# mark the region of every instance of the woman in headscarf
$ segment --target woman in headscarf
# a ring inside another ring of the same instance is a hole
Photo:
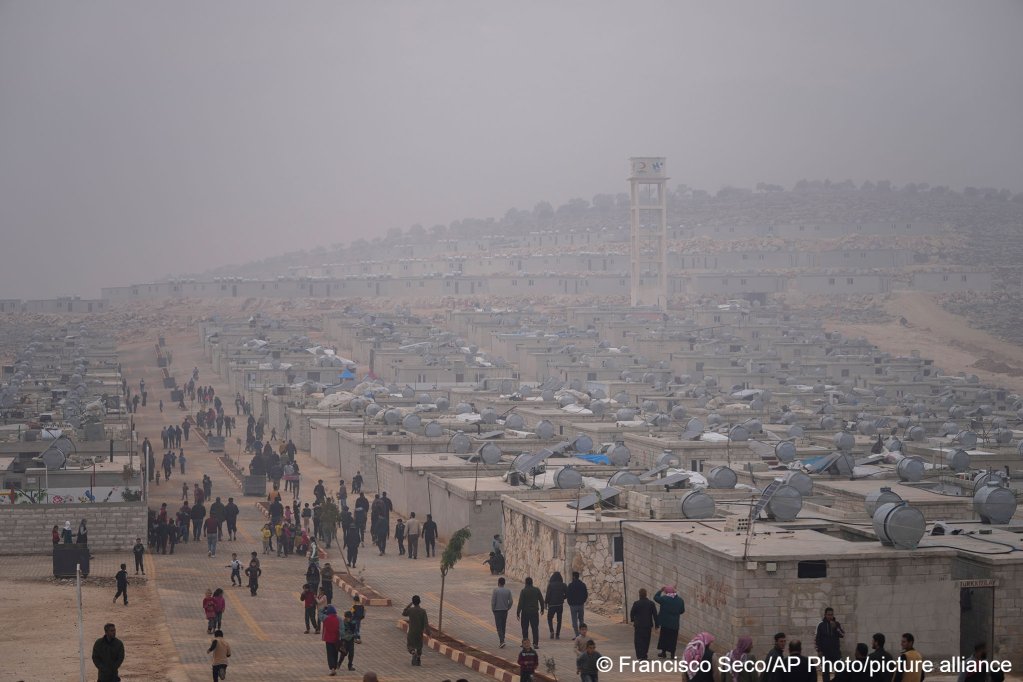
[[[657,654],[657,658],[664,658],[670,654],[670,658],[675,658],[675,652],[678,647],[678,630],[682,614],[686,612],[686,605],[673,585],[664,585],[654,596],[654,600],[657,604],[657,624],[661,629],[661,633],[657,638],[657,647],[661,652]]]
[[[752,659],[752,639],[749,635],[744,635],[739,637],[738,641],[735,647],[728,655],[732,665],[739,661],[746,661]],[[732,672],[724,677],[723,682],[758,682],[758,675],[755,670],[747,670],[737,671],[733,668]]]
[[[713,682],[713,651],[711,645],[715,640],[714,636],[706,632],[700,632],[687,645],[683,653],[683,658],[689,670],[697,671],[690,674],[686,674],[684,678],[691,682]]]
[[[79,525],[76,538],[76,544],[88,545],[88,539],[87,535],[88,533],[86,523],[86,519],[82,519]]]

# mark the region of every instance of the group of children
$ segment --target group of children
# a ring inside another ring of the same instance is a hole
[[[579,634],[573,639],[573,645],[577,656],[576,660],[577,674],[581,676],[582,682],[598,682],[598,671],[597,662],[603,656],[596,649],[595,641],[588,636],[588,628],[586,624],[579,624]],[[520,682],[531,682],[533,675],[539,664],[539,657],[529,638],[524,638],[517,662],[520,668]]]
[[[276,551],[277,556],[287,557],[293,554],[306,555],[311,544],[311,540],[306,529],[299,534],[298,526],[286,520],[279,522],[275,525],[270,522],[265,523],[261,531],[263,546],[263,553],[268,554]]]

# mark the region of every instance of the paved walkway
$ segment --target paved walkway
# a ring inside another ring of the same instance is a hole
[[[264,519],[255,506],[256,498],[245,498],[216,458],[193,438],[184,448],[188,462],[184,478],[191,486],[207,473],[213,480],[213,494],[224,501],[232,495],[241,509],[238,542],[220,542],[216,558],[208,558],[205,541],[178,544],[174,555],[150,556],[147,569],[155,585],[175,647],[191,680],[209,680],[209,663],[205,651],[210,641],[200,603],[206,588],[224,587],[228,601],[222,629],[233,650],[228,679],[276,682],[283,679],[316,679],[327,674],[324,645],[315,634],[304,635],[303,610],[299,597],[307,564],[303,557],[280,558],[260,555],[263,572],[258,597],[250,597],[247,588],[231,588],[227,564],[233,551],[243,560],[252,551],[261,551],[257,533]],[[338,677],[361,680],[362,671],[375,670],[383,681],[465,679],[475,681],[489,679],[433,653],[424,654],[422,668],[410,667],[403,634],[395,626],[406,603],[404,589],[392,607],[372,607],[363,626],[363,644],[357,648],[355,661],[358,674],[342,671]],[[153,341],[122,349],[122,367],[131,387],[144,377],[150,390],[149,406],[136,414],[137,429],[159,448],[161,426],[180,422],[186,413],[166,407],[171,401],[162,386],[160,370],[156,367]],[[174,358],[173,370],[180,383],[193,366],[199,366],[201,385],[213,385],[229,405],[234,402],[225,385],[202,358],[190,332],[166,339]],[[151,489],[150,506],[157,509],[165,501],[171,510],[179,507],[182,477],[175,473],[169,481]],[[305,482],[322,476],[328,482],[337,477],[304,454],[301,460]],[[383,564],[374,565],[366,551],[367,576],[375,578]],[[346,608],[351,603],[343,591],[335,587],[335,603]],[[436,619],[436,606],[424,595],[431,620]],[[166,408],[163,415],[154,407],[162,396]],[[343,566],[335,550],[332,566]],[[302,485],[311,498],[312,485]]]
[[[236,651],[229,670],[247,680],[279,680],[282,674],[297,674],[302,679],[326,673],[324,646],[312,635],[303,635],[302,609],[298,599],[307,563],[302,557],[261,557],[263,574],[258,598],[250,597],[246,588],[231,590],[227,565],[233,550],[243,559],[260,546],[257,537],[264,518],[255,507],[256,498],[245,498],[213,455],[193,441],[184,449],[188,458],[186,479],[191,487],[205,472],[214,479],[213,496],[234,496],[242,511],[239,521],[239,541],[221,543],[216,559],[206,558],[206,543],[179,545],[175,555],[156,557],[158,591],[175,643],[193,680],[205,679],[207,638],[200,604],[205,588],[223,586],[229,597],[224,627],[226,637]],[[489,679],[433,653],[424,654],[424,667],[418,670],[409,666],[402,633],[395,627],[403,608],[418,592],[433,624],[437,624],[440,587],[439,560],[422,554],[417,561],[398,556],[392,540],[384,557],[368,546],[360,552],[356,574],[393,601],[393,607],[369,609],[362,646],[355,655],[358,671],[375,670],[383,680],[457,679],[478,680]],[[465,557],[449,575],[445,593],[444,631],[491,654],[516,661],[520,630],[513,613],[508,621],[507,648],[499,649],[489,605],[496,579],[482,563],[484,556]],[[213,385],[228,405],[234,402],[226,386],[204,359],[193,335],[167,338],[177,375],[199,366],[201,385]],[[633,655],[631,626],[588,612],[589,631],[602,653],[613,657]],[[576,679],[570,619],[566,605],[561,640],[549,640],[544,616],[540,625],[541,671],[544,658],[553,657],[559,679]],[[137,358],[128,353],[122,363],[130,385],[138,385],[140,369],[150,387],[156,385],[160,376],[151,342]],[[319,464],[305,451],[297,454],[303,475],[302,490],[309,496],[316,480],[322,478],[329,491],[336,490],[338,473]],[[173,408],[162,415],[151,408],[138,412],[139,431],[159,446],[160,427],[185,415]],[[181,478],[174,474],[170,483],[151,490],[151,507],[166,501],[171,509],[179,505]],[[335,603],[348,607],[350,601],[341,589],[335,587]],[[677,675],[643,674],[643,680],[677,680]],[[332,565],[339,571],[345,566],[334,546]],[[516,599],[522,583],[508,582]],[[537,576],[536,582],[543,590],[547,576]],[[614,672],[601,677],[629,679]],[[343,472],[348,480],[353,472]]]

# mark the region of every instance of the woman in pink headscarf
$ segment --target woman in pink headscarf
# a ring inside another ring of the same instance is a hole
[[[740,636],[735,647],[728,655],[731,664],[740,661],[752,660],[752,638],[747,635]],[[757,682],[758,676],[756,672],[752,670],[748,671],[736,671],[734,668],[730,675],[730,681],[726,677],[724,682]]]
[[[697,670],[698,663],[704,662],[700,671],[685,675],[685,679],[691,682],[713,682],[713,651],[711,645],[715,640],[714,636],[706,632],[700,632],[687,645],[683,653],[683,658],[690,670]]]

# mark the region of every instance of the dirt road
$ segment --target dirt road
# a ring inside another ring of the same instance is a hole
[[[933,296],[918,292],[901,292],[893,295],[886,305],[886,309],[897,321],[885,324],[845,324],[840,317],[825,320],[825,326],[831,330],[837,330],[849,337],[865,337],[884,351],[899,355],[906,355],[917,349],[924,357],[931,358],[946,373],[954,374],[961,372],[976,374],[982,381],[1023,394],[1023,347],[999,339],[981,330],[971,328],[967,320],[943,309]],[[909,326],[904,326],[898,321],[900,317],[905,317]]]

